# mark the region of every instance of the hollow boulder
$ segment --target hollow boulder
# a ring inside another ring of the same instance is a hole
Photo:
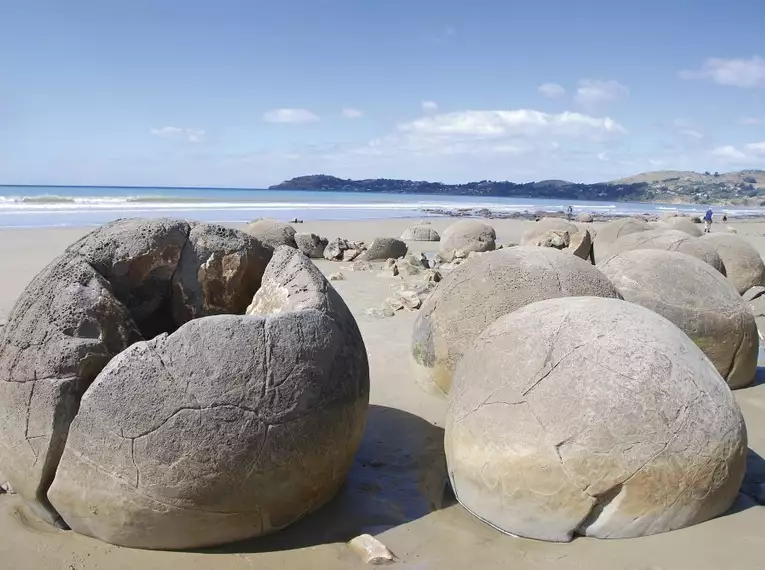
[[[172,333],[132,345],[112,359],[84,394],[47,497],[72,530],[119,545],[155,549],[197,548],[261,535],[281,529],[329,501],[341,486],[361,439],[369,392],[368,362],[363,342],[356,323],[343,301],[309,259],[290,247],[278,248],[262,278],[262,284],[244,315],[219,315],[191,320]]]
[[[746,241],[737,235],[728,233],[708,233],[699,239],[710,245],[715,249],[725,265],[727,277],[732,281],[738,292],[742,294],[752,287],[756,286],[765,285],[765,266],[759,252]]]
[[[458,501],[470,512],[503,532],[546,541],[568,541],[576,534],[599,538],[633,538],[682,528],[719,516],[733,505],[744,475],[747,449],[746,427],[730,390],[702,351],[673,324],[645,307],[619,300],[587,297],[549,300],[534,303],[496,320],[475,341],[458,364],[445,425],[445,449],[450,479]]]
[[[624,299],[652,310],[668,319],[688,335],[712,362],[731,388],[744,387],[753,381],[757,367],[759,340],[755,319],[749,307],[729,281],[711,266],[696,258],[677,252],[644,249],[624,252],[611,257],[597,266],[612,282]]]
[[[606,277],[591,264],[575,256],[550,248],[521,246],[471,257],[445,276],[438,287],[424,303],[415,322],[411,347],[417,382],[427,391],[440,395],[449,393],[454,368],[458,360],[480,332],[499,317],[535,301],[559,297],[588,295],[619,298],[619,294]]]
[[[591,235],[587,229],[581,229],[577,226],[563,219],[547,217],[540,220],[532,225],[522,236],[521,245],[545,247],[551,247],[569,252],[583,259],[589,258],[591,254],[592,242]]]
[[[310,258],[318,259],[323,258],[324,250],[328,244],[328,240],[312,233],[296,233],[294,237],[298,249],[305,255]]]

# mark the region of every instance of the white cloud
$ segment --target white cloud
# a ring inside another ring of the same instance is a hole
[[[732,145],[718,146],[710,152],[716,158],[721,159],[727,162],[756,164],[759,165],[765,162],[765,141],[749,143],[741,147],[737,147]]]
[[[700,139],[704,138],[704,135],[698,131],[693,129],[682,129],[681,128],[680,133],[686,136],[693,138]]]
[[[742,117],[738,120],[740,124],[750,126],[754,126],[759,125],[763,123],[763,119],[756,117]]]
[[[204,142],[206,133],[206,131],[202,129],[184,128],[169,126],[158,128],[152,128],[150,132],[152,135],[170,139],[184,140],[188,142],[197,143]]]
[[[512,136],[566,136],[575,137],[591,135],[618,134],[626,133],[625,128],[608,117],[598,118],[578,113],[568,112],[557,114],[551,114],[529,109],[497,110],[480,111],[470,110],[425,117],[398,126],[400,131],[426,136],[441,136],[486,137],[496,138]]]
[[[629,89],[624,85],[615,80],[601,80],[583,79],[579,81],[576,95],[576,99],[580,104],[591,105],[613,101],[625,97],[629,94]]]
[[[361,110],[353,108],[343,108],[342,111],[343,116],[350,119],[361,118],[365,114]]]
[[[281,123],[296,124],[316,122],[320,121],[320,117],[307,109],[295,108],[283,108],[267,111],[263,116],[263,121],[271,123]]]
[[[685,70],[680,72],[680,77],[684,79],[703,79],[710,80],[717,84],[745,88],[765,87],[765,60],[758,56],[753,56],[748,59],[739,59],[709,58],[704,62],[699,70]]]
[[[438,111],[438,104],[434,101],[430,100],[426,100],[421,103],[421,107],[424,112],[429,113],[433,113]]]
[[[553,98],[560,97],[566,94],[566,90],[562,86],[556,83],[545,83],[538,86],[537,91],[546,97]]]

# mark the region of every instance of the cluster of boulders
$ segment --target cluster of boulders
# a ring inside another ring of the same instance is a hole
[[[752,384],[756,371],[760,343],[755,314],[765,315],[765,265],[756,250],[733,233],[701,234],[689,218],[667,219],[656,225],[627,217],[604,225],[596,231],[559,219],[538,221],[525,233],[521,246],[465,256],[423,303],[414,325],[411,348],[416,380],[426,391],[448,398],[445,445],[449,476],[458,501],[473,514],[505,533],[552,541],[568,541],[576,534],[602,538],[627,538],[659,533],[699,523],[725,512],[736,498],[744,475],[747,449],[746,427],[731,390]],[[494,242],[494,234],[469,222],[476,243]]]
[[[267,238],[277,249],[247,233],[214,225],[163,219],[111,222],[76,242],[35,277],[19,298],[0,334],[0,470],[12,487],[40,516],[59,525],[117,545],[158,549],[196,548],[267,534],[287,526],[325,504],[341,488],[361,440],[369,394],[369,373],[366,349],[356,323],[346,305],[312,262],[295,248],[278,244],[295,236],[270,227]]]

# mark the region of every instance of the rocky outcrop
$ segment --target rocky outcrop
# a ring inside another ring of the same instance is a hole
[[[258,240],[274,249],[282,245],[286,245],[297,249],[295,237],[296,231],[291,225],[271,219],[259,219],[249,224],[245,227],[244,231]]]
[[[324,251],[328,243],[328,240],[312,233],[296,233],[294,237],[297,247],[303,254],[310,258],[317,259],[323,259]]]

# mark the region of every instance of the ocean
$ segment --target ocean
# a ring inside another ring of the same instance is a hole
[[[325,220],[399,218],[403,217],[424,218],[426,209],[486,208],[496,212],[561,212],[571,205],[575,213],[588,212],[612,215],[647,213],[661,213],[671,211],[699,214],[706,210],[706,206],[613,202],[571,201],[524,198],[330,192],[240,189],[118,187],[0,186],[0,227],[30,227],[95,226],[123,217],[156,217],[165,216],[209,222],[240,223],[264,216],[279,219]],[[724,207],[730,217],[765,215],[764,208]],[[715,207],[720,214],[724,208]]]

